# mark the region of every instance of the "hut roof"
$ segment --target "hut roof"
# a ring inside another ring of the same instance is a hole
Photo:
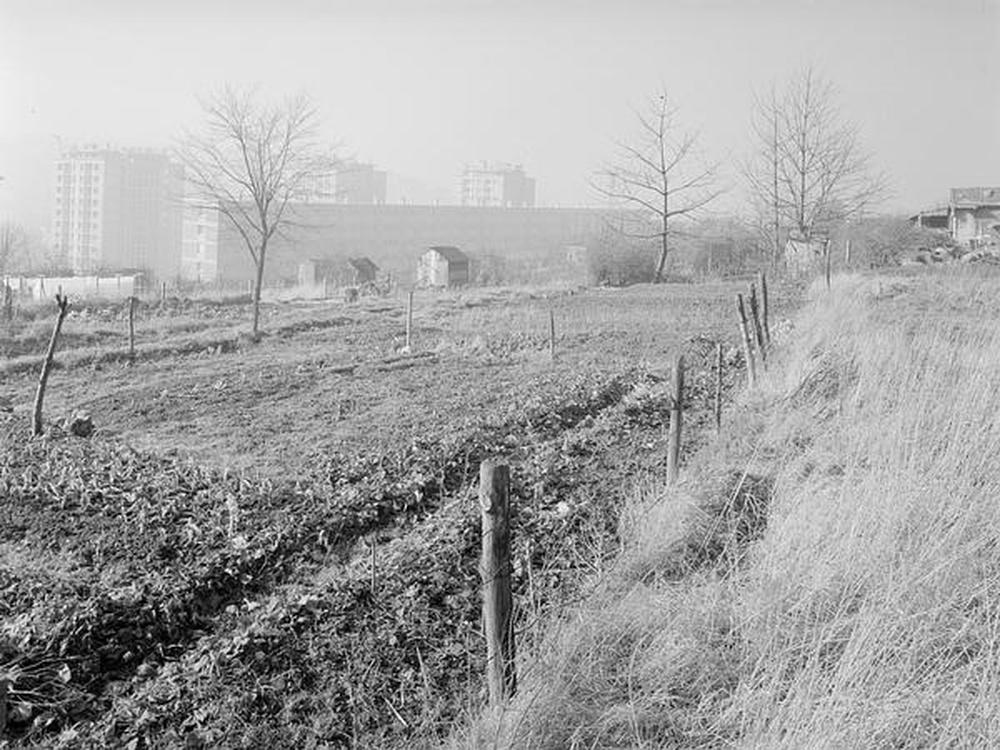
[[[354,258],[349,258],[348,263],[360,273],[365,274],[365,273],[373,275],[377,274],[378,266],[367,257],[356,257]]]
[[[467,261],[467,255],[456,247],[452,246],[435,245],[430,247],[429,249],[437,252],[450,262],[456,262]]]

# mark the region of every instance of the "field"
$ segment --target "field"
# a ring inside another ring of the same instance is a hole
[[[451,739],[451,746],[519,748],[855,748],[1000,747],[1000,642],[998,512],[1000,421],[999,278],[985,270],[932,269],[903,276],[840,276],[829,291],[820,284],[777,348],[759,387],[741,394],[721,433],[688,458],[680,484],[639,487],[623,504],[619,555],[548,631],[521,668],[518,696],[501,712],[484,714]]]
[[[137,361],[129,367],[124,312],[119,305],[79,305],[69,314],[46,400],[47,436],[30,439],[27,415],[53,311],[23,316],[0,336],[0,392],[15,408],[0,424],[0,671],[9,685],[7,728],[18,744],[75,747],[354,747],[435,744],[479,713],[483,651],[479,623],[477,466],[484,457],[503,457],[512,467],[519,636],[527,653],[545,640],[544,622],[586,593],[584,582],[603,572],[621,550],[620,511],[638,487],[658,484],[665,470],[668,365],[682,352],[689,363],[688,457],[707,442],[715,340],[727,344],[726,393],[743,381],[732,298],[745,285],[713,284],[568,291],[474,290],[459,294],[418,294],[412,352],[403,351],[403,300],[271,305],[265,310],[261,343],[246,339],[248,307],[239,300],[144,304],[137,322]],[[98,431],[86,440],[61,430],[60,418],[80,408],[91,413]],[[797,302],[796,290],[778,288],[772,296],[779,319]],[[548,354],[549,309],[557,324],[556,358]]]

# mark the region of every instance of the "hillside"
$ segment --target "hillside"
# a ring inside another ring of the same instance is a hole
[[[728,414],[723,432],[688,461],[680,485],[636,490],[620,522],[624,550],[610,571],[595,578],[593,593],[575,609],[548,625],[542,647],[520,655],[520,692],[502,714],[485,714],[452,741],[452,746],[517,748],[842,747],[995,747],[1000,745],[1000,548],[1000,508],[995,500],[1000,483],[1000,305],[999,280],[952,272],[900,278],[838,277],[831,292],[819,287],[782,341],[762,383]]]

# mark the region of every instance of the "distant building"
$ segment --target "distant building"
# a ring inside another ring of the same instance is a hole
[[[951,238],[956,242],[967,245],[984,245],[1000,243],[1000,187],[974,187],[970,188],[952,188],[949,202],[920,212],[910,217],[911,222],[920,227],[947,230]]]
[[[522,165],[490,165],[484,162],[477,165],[466,165],[461,181],[461,205],[468,206],[517,208],[529,208],[535,206],[535,179],[526,175]]]
[[[217,260],[218,256],[219,214],[217,209],[193,199],[187,199],[184,206],[182,224],[182,242],[180,266],[180,275],[183,279],[200,283],[210,283],[216,281],[218,275]]]
[[[56,162],[56,187],[53,221],[53,240],[55,249],[64,262],[78,274],[102,270],[138,269],[159,278],[175,277],[181,269],[183,168],[162,152],[139,150],[120,150],[86,147],[65,152]]]
[[[327,203],[353,205],[381,205],[386,202],[387,184],[387,172],[375,169],[374,164],[364,163],[350,163],[314,176],[309,180],[306,190],[305,201],[312,203]]]
[[[424,287],[452,287],[466,284],[470,282],[469,259],[461,250],[452,246],[433,246],[424,252],[418,260],[417,273],[417,286]]]
[[[601,209],[577,208],[540,208],[526,209],[412,205],[371,206],[301,203],[288,206],[288,214],[291,224],[284,233],[275,236],[269,246],[264,283],[294,283],[298,277],[300,263],[315,259],[340,259],[363,254],[398,277],[413,277],[417,260],[413,249],[442,245],[458,247],[471,255],[535,259],[554,253],[562,255],[567,245],[589,245],[600,235],[613,212]],[[218,282],[238,285],[254,278],[254,266],[236,230],[224,219],[219,224],[218,258]]]
[[[327,284],[337,287],[360,286],[367,283],[375,283],[378,273],[378,266],[367,257],[356,257],[345,260],[337,259],[314,258],[300,263],[298,275],[298,285],[303,286],[311,286],[321,284]]]

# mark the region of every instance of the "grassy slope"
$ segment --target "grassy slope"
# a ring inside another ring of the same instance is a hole
[[[1000,568],[998,487],[1000,483],[1000,373],[999,282],[958,275],[904,279],[838,279],[832,295],[818,289],[755,394],[747,394],[717,441],[692,460],[681,486],[637,492],[622,522],[628,548],[588,603],[553,627],[543,652],[523,655],[521,693],[501,717],[486,715],[453,743],[465,746],[539,747],[939,747],[1000,745]]]

